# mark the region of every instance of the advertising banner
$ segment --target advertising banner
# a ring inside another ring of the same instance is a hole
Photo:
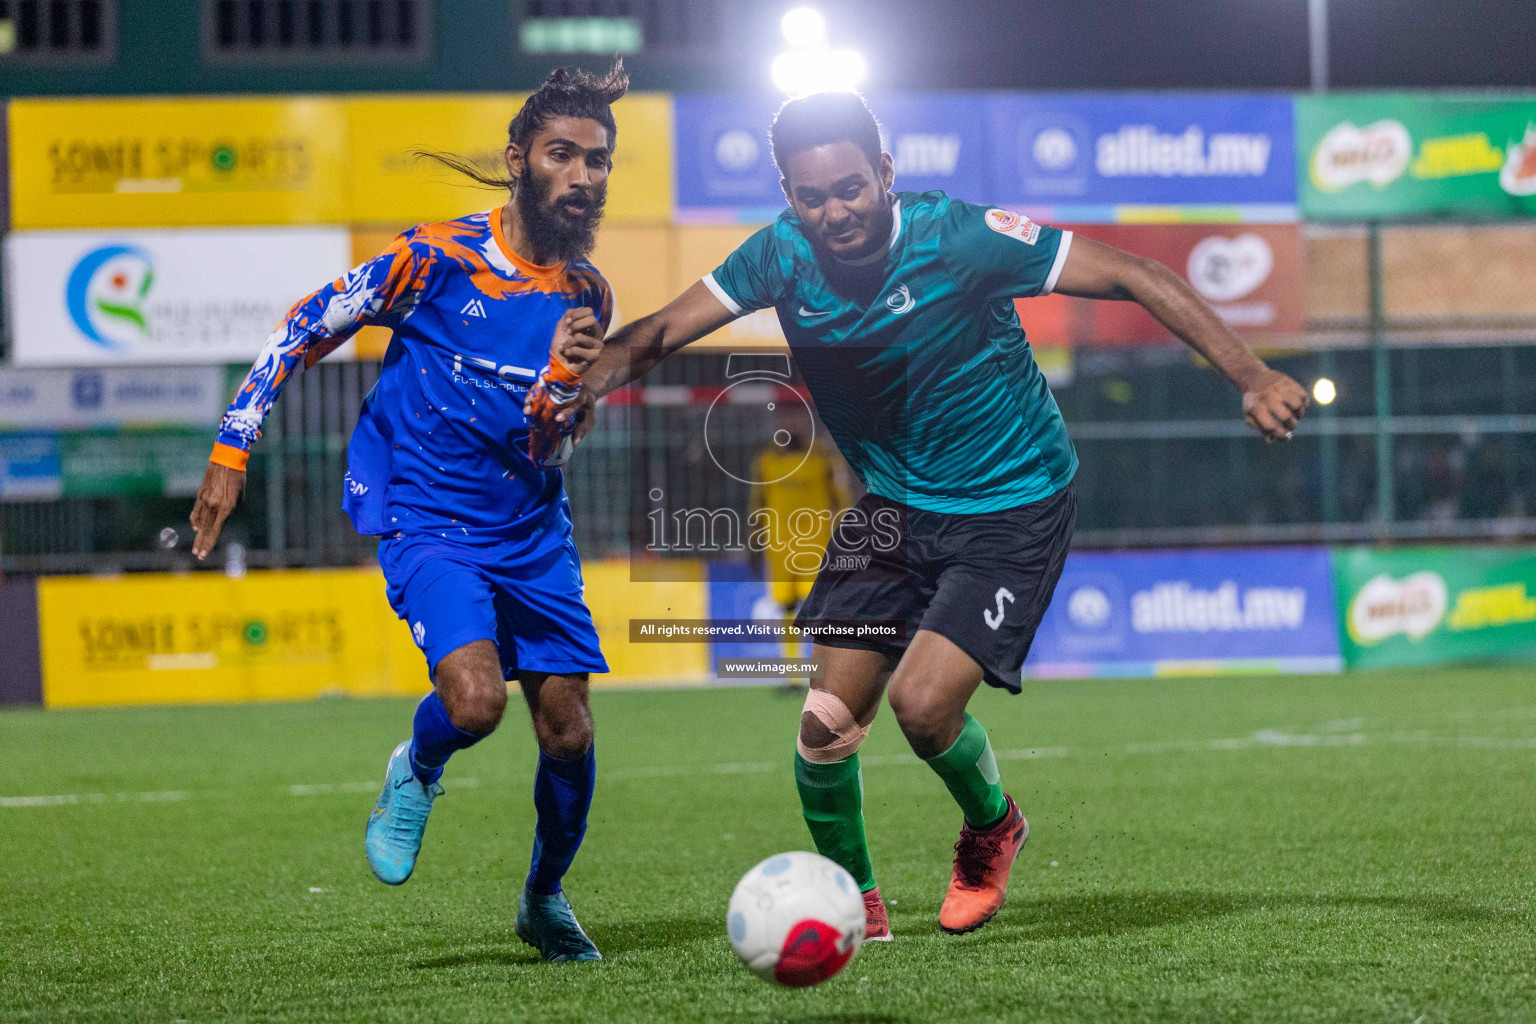
[[[1292,103],[1288,97],[1240,94],[1188,94],[1004,93],[873,94],[869,105],[883,124],[885,149],[896,159],[896,188],[910,190],[940,189],[967,201],[1018,208],[1046,221],[1107,222],[1157,220],[1285,222],[1297,219]],[[767,94],[735,96],[680,95],[676,101],[677,207],[681,221],[768,221],[785,207],[767,131],[780,100]]]
[[[340,101],[345,111],[351,199],[348,211],[351,222],[405,226],[424,221],[452,219],[503,204],[507,193],[474,186],[468,179],[416,152],[422,150],[452,153],[468,158],[498,178],[506,173],[504,159],[508,125],[528,95],[524,93],[365,96]],[[644,93],[628,95],[613,106],[619,132],[604,223],[666,222],[672,213],[672,99],[666,94]]]
[[[140,495],[159,497],[194,497],[208,465],[208,454],[212,446],[211,431],[184,429],[75,432],[62,435],[58,456],[64,497],[86,497]]]
[[[679,218],[688,221],[772,220],[786,206],[768,140],[768,129],[781,99],[766,95],[722,96],[684,95],[677,98],[676,141]],[[948,93],[905,94],[870,95],[869,103],[882,124],[884,148],[894,156],[897,189],[909,191],[943,190],[954,196],[986,203],[989,177],[987,128],[982,94]]]
[[[685,222],[726,222],[745,221],[765,223],[776,217],[786,206],[768,140],[768,129],[782,98],[766,93],[735,95],[702,95],[682,94],[675,97],[674,142],[677,218]]]
[[[1337,551],[1334,560],[1343,625],[1345,655],[1351,667],[1376,667],[1437,664],[1466,659],[1505,659],[1536,660],[1536,548],[1423,547],[1388,550],[1361,548]]]
[[[1065,224],[1077,234],[1159,261],[1186,278],[1232,328],[1244,334],[1299,334],[1306,330],[1307,305],[1304,244],[1297,224]],[[1126,302],[1100,302],[1054,294],[1041,298],[1017,300],[1018,313],[1033,346],[1080,344],[1111,345],[1161,344],[1174,340],[1172,334],[1138,304]]]
[[[44,577],[37,583],[44,703],[53,707],[72,706],[302,699],[335,694],[417,696],[429,688],[424,657],[387,602],[383,579],[376,569],[252,571],[237,579],[219,573],[135,574],[123,577]],[[705,680],[705,644],[629,644],[629,619],[646,609],[702,619],[707,602],[702,582],[641,583],[631,580],[627,561],[590,562],[584,569],[588,599],[612,673],[594,677],[594,686]]]
[[[508,124],[526,98],[526,93],[489,94],[361,96],[342,100],[346,124],[346,147],[351,163],[351,198],[347,218],[354,223],[379,223],[391,225],[391,234],[417,222],[452,219],[501,205],[506,194],[483,187],[432,160],[418,155],[415,150],[445,152],[468,158],[485,171],[499,177],[506,174],[503,157]]]
[[[1289,97],[1253,94],[993,93],[986,98],[991,147],[992,200],[995,204],[1017,208],[1046,221],[1109,222],[1180,216],[1184,219],[1274,221],[1296,219],[1292,101]],[[1190,207],[1183,215],[1136,210],[1134,207]]]
[[[776,623],[785,621],[785,613],[769,592],[767,584],[748,566],[738,562],[716,561],[708,564],[708,616],[711,621],[732,620],[751,620]],[[789,651],[785,643],[776,639],[754,640],[738,642],[712,641],[709,646],[709,663],[713,667],[719,658],[780,658],[808,652],[808,644],[804,650]]]
[[[11,235],[5,240],[7,310],[11,326],[13,362],[22,365],[85,365],[249,362],[296,301],[351,268],[349,233],[339,228],[290,228],[117,232],[24,232]]]
[[[592,561],[583,565],[584,597],[592,614],[611,674],[593,676],[594,686],[696,683],[707,682],[714,662],[706,661],[707,643],[631,643],[630,620],[654,614],[682,618],[705,618],[707,601],[703,564],[692,562],[677,567],[693,579],[637,580],[629,560]]]
[[[208,426],[218,424],[231,393],[227,390],[223,366],[163,366],[159,367],[114,367],[81,369],[0,367],[0,427],[65,429],[125,425],[178,424],[192,426]]]
[[[424,664],[408,630],[389,607],[378,571],[327,570],[323,571],[254,571],[237,580],[215,572],[186,575],[136,574],[120,578],[54,577],[40,579],[38,593],[44,700],[48,707],[296,699],[330,694],[371,695],[420,695],[428,686]]]
[[[1467,215],[1494,217],[1536,216],[1536,96],[1509,100],[1493,96],[1368,93],[1323,97],[1305,96],[1296,98],[1298,149],[1296,155],[1303,213],[1310,218],[1364,219]]]
[[[1292,548],[1118,553],[1080,552],[1071,555],[1023,670],[1026,677],[1155,676],[1220,672],[1333,672],[1343,668],[1328,551],[1321,548]]]
[[[347,221],[348,178],[354,172],[345,155],[346,126],[340,102],[322,97],[299,96],[275,99],[227,98],[16,99],[9,104],[12,228],[87,228],[338,223]]]
[[[54,432],[0,433],[0,501],[9,502],[55,500],[63,493],[59,435]]]

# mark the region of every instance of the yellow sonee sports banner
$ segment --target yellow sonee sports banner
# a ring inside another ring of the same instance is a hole
[[[166,227],[352,223],[399,225],[454,218],[500,205],[506,193],[472,187],[451,170],[412,154],[420,148],[468,156],[500,175],[508,125],[527,93],[340,97],[226,98],[17,99],[9,105],[12,224],[13,229]],[[666,223],[672,212],[672,99],[655,93],[627,96],[613,108],[620,131],[607,210],[607,223]]]
[[[214,573],[43,578],[37,586],[44,703],[51,707],[284,700],[344,694],[354,696],[421,695],[429,688],[425,660],[386,600],[382,575],[374,569],[254,571],[236,580]],[[704,681],[707,671],[704,645],[628,644],[628,619],[646,608],[665,608],[679,616],[704,618],[705,595],[703,583],[631,583],[626,562],[594,562],[585,567],[586,593],[612,674],[593,677],[595,685]]]
[[[295,699],[333,693],[355,695],[418,695],[428,688],[425,667],[407,629],[389,607],[379,573],[355,570],[252,572],[237,580],[215,573],[127,575],[119,578],[65,577],[40,579],[38,597],[45,705],[68,706]]]
[[[405,224],[450,219],[499,205],[506,197],[503,192],[476,187],[450,169],[415,154],[417,150],[447,152],[470,158],[494,176],[505,175],[504,152],[509,124],[529,93],[497,94],[393,95],[367,96],[345,100],[352,199],[348,218],[355,223]],[[665,94],[631,94],[613,106],[619,130],[605,222],[667,222],[672,212],[672,100]]]
[[[345,223],[348,195],[344,108],[332,98],[299,96],[280,99],[230,98],[154,99],[17,99],[9,106],[12,220],[15,228],[120,227]]]

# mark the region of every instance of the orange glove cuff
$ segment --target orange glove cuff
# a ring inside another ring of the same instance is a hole
[[[553,382],[569,386],[575,386],[580,382],[581,374],[574,370],[559,356],[552,353],[548,370],[548,379]]]
[[[221,443],[216,442],[210,457],[210,462],[222,466],[243,472],[247,470],[250,453],[245,450]]]

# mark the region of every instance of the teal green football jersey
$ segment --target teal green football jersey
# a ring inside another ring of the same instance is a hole
[[[936,192],[898,194],[890,246],[859,265],[818,259],[791,209],[743,243],[703,283],[737,315],[773,306],[818,412],[853,471],[872,493],[916,508],[947,513],[981,513],[1017,507],[1050,496],[1072,480],[1078,463],[1058,407],[1032,355],[1012,299],[1048,294],[1055,285],[1070,248],[1071,235],[1007,211],[979,207]]]

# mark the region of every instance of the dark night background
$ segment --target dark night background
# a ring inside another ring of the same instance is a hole
[[[969,13],[934,17],[938,4],[916,0],[889,0],[885,3],[833,6],[833,33],[851,45],[859,34],[871,65],[871,84],[928,88],[1306,88],[1309,82],[1307,0],[1185,0],[1149,3],[1096,0],[1031,0],[943,5]],[[1330,0],[1329,9],[1331,83],[1334,88],[1483,86],[1528,88],[1536,84],[1536,0]]]
[[[1309,86],[1307,0],[1187,0],[1147,3],[1094,0],[1005,0],[940,3],[930,0],[816,0],[830,20],[833,44],[861,49],[869,61],[868,89],[1305,89]],[[432,5],[433,41],[428,58],[416,64],[234,65],[208,60],[200,42],[200,0],[117,0],[117,46],[112,60],[64,67],[0,60],[0,95],[370,91],[376,90],[471,91],[533,88],[555,64],[596,65],[602,55],[522,53],[517,41],[522,13],[565,14],[566,0],[438,0]],[[1331,84],[1335,88],[1536,87],[1536,0],[1330,0]],[[769,63],[783,47],[777,22],[784,11],[803,0],[657,0],[645,8],[647,50],[627,57],[637,89],[661,91],[755,91],[769,88]]]

